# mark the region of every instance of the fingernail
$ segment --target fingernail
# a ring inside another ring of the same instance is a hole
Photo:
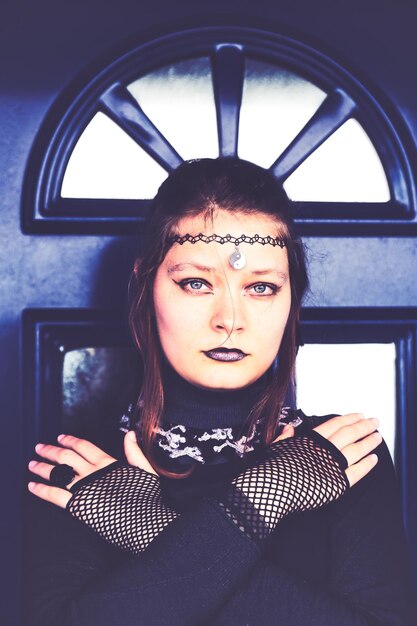
[[[374,423],[377,428],[379,425],[379,420],[376,418],[371,418],[373,423]]]
[[[44,444],[40,443],[38,443],[35,447],[35,449],[37,452],[43,448]]]
[[[61,441],[66,435],[65,434],[61,434],[57,437],[57,441]]]
[[[36,461],[32,460],[31,460],[28,465],[28,468],[31,469],[35,467],[36,467],[37,463]]]
[[[28,489],[31,491],[33,491],[36,483],[32,482],[29,482],[28,485]]]
[[[128,439],[131,441],[135,443],[137,443],[136,433],[133,431],[129,431],[128,435]]]

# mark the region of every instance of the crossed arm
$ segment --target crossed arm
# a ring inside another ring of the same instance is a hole
[[[332,539],[335,551],[340,553],[340,562],[335,563],[335,589],[318,589],[264,557],[261,549],[245,536],[215,502],[200,502],[167,527],[140,556],[119,562],[114,553],[102,562],[88,554],[78,573],[80,584],[77,589],[59,590],[49,604],[52,611],[67,619],[69,624],[80,626],[96,624],[196,624],[201,622],[201,615],[210,615],[212,624],[254,623],[299,624],[308,618],[308,624],[345,624],[350,626],[374,624],[406,624],[401,594],[398,590],[398,577],[407,578],[400,570],[402,561],[383,545],[373,545],[370,529],[377,521],[373,515],[382,496],[377,493],[378,481],[392,474],[385,457],[384,463],[372,472],[365,486],[365,497],[351,499],[352,490],[346,495],[350,503],[336,525]],[[381,441],[371,434],[377,425],[358,416],[344,416],[320,425],[321,433],[340,449],[348,461],[347,475],[351,484],[358,483],[375,463],[367,454]],[[93,464],[89,444],[68,437],[60,440],[61,447],[42,447],[38,450],[47,460],[67,462],[86,475],[114,461],[96,448]],[[68,491],[40,485],[32,492],[64,508],[71,496]],[[126,439],[126,454],[129,461],[147,471],[153,471],[134,442]],[[397,533],[396,547],[401,544],[401,528],[389,513],[382,522],[382,532]],[[355,538],[355,546],[344,537],[356,512],[360,519],[354,520],[361,532]],[[362,589],[351,591],[355,579],[361,579],[360,568],[367,574],[368,580],[361,580]],[[383,498],[390,507],[392,485],[388,482]],[[48,464],[42,461],[37,472],[47,478]],[[345,561],[356,554],[356,566],[352,569]],[[74,454],[80,456],[81,448],[84,454],[78,466],[74,465]],[[93,548],[96,540],[85,534],[86,544]],[[378,472],[381,477],[376,481],[370,477]],[[379,580],[381,589],[375,593]]]

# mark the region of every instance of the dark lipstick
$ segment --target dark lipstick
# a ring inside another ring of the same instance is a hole
[[[235,362],[241,360],[247,356],[244,352],[238,349],[216,348],[211,350],[204,352],[206,356],[212,359],[217,361],[228,362]]]

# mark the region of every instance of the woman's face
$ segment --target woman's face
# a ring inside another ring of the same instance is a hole
[[[157,327],[163,351],[171,366],[185,379],[196,386],[218,390],[242,388],[256,381],[270,366],[278,353],[290,310],[291,296],[287,250],[278,246],[243,243],[238,247],[248,259],[244,269],[232,269],[228,259],[235,249],[234,243],[200,242],[195,243],[173,244],[157,272],[153,292]],[[238,236],[279,236],[279,223],[264,214],[246,215],[218,210],[210,223],[202,217],[185,218],[179,222],[177,231],[179,235],[200,233]]]

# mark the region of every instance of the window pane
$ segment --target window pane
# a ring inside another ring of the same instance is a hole
[[[395,344],[306,344],[300,348],[296,363],[297,405],[307,414],[322,415],[332,413],[344,414],[354,412],[362,412],[367,417],[377,417],[380,421],[380,429],[393,457],[394,451],[396,403],[396,387],[395,364],[396,355]]]
[[[356,120],[350,119],[344,124],[301,164],[286,181],[284,186],[290,198],[295,201],[386,202],[390,199],[389,188],[383,168],[375,149],[362,127]]]
[[[198,58],[162,68],[144,76],[130,84],[128,88],[146,114],[180,155],[184,159],[189,159],[205,157],[218,157],[217,125],[210,64],[208,58]]]
[[[130,402],[136,400],[138,371],[135,355],[131,349],[119,347],[90,347],[66,352],[64,357],[62,379],[62,432],[86,434],[91,432],[98,434],[109,428],[114,431],[118,421]]]
[[[313,115],[327,95],[316,86],[291,72],[270,64],[248,59],[246,63],[245,80],[240,118],[239,141],[239,156],[265,167],[270,167]]]
[[[63,181],[61,193],[62,197],[71,198],[103,198],[126,199],[146,199],[154,196],[159,186],[167,176],[167,172],[160,166],[122,129],[103,113],[99,112],[95,115],[82,134],[74,149],[69,161]]]

